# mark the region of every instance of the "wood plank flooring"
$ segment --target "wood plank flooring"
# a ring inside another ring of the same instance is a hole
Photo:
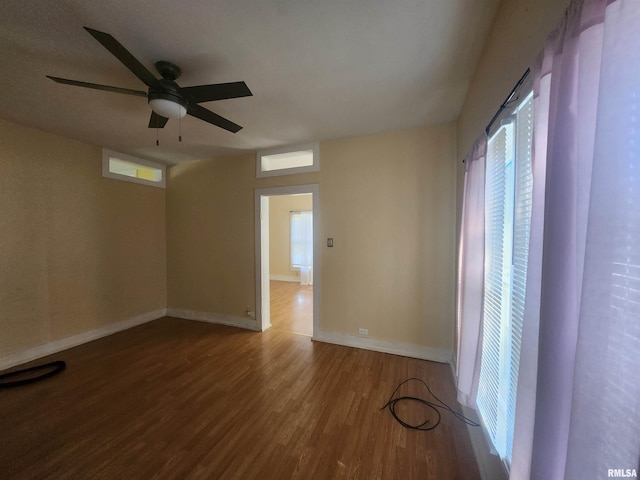
[[[271,280],[270,285],[271,309],[271,318],[272,328],[276,330],[312,336],[313,332],[313,287],[308,285],[304,286],[299,283],[293,282],[277,281]]]
[[[10,389],[0,389],[0,478],[7,479],[425,479],[479,479],[465,425],[444,412],[441,425],[431,432],[406,431],[382,407],[398,383],[412,376],[424,379],[441,399],[458,409],[449,365],[310,341],[308,337],[271,330],[262,333],[191,321],[165,318],[39,360],[63,359],[68,368],[59,375],[36,384]],[[429,414],[412,405],[402,408],[410,422]],[[416,384],[400,391],[404,394],[425,395]]]

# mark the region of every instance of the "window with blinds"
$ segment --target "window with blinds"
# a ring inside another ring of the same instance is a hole
[[[313,223],[311,211],[302,211],[298,212],[290,212],[290,227],[291,237],[290,248],[291,258],[290,260],[292,268],[311,267],[313,264]]]
[[[523,323],[531,213],[532,189],[531,149],[532,144],[533,101],[530,93],[524,100],[513,102],[517,105],[502,117],[498,127],[489,137],[487,150],[485,196],[485,269],[481,367],[477,399],[478,412],[494,448],[508,466],[511,460],[522,327]]]

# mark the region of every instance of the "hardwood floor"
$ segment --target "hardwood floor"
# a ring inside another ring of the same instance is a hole
[[[37,361],[60,359],[67,361],[67,369],[59,375],[35,384],[0,391],[0,477],[4,479],[308,479],[479,479],[465,425],[443,412],[441,425],[431,432],[408,431],[401,427],[386,410],[380,410],[398,383],[414,375],[426,381],[441,399],[458,409],[449,365],[310,341],[308,337],[272,330],[262,333],[191,321],[163,318]],[[411,422],[429,412],[410,406],[401,408]],[[409,385],[400,393],[424,396],[418,385]]]
[[[271,317],[272,329],[311,336],[313,333],[313,287],[300,285],[301,283],[270,280],[271,304]]]

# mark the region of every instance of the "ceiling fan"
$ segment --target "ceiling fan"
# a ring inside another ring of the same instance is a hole
[[[182,118],[187,114],[234,133],[238,132],[242,127],[219,115],[199,105],[199,103],[204,102],[250,96],[254,95],[244,82],[235,82],[185,87],[180,87],[175,81],[181,74],[180,68],[171,62],[165,61],[156,61],[155,66],[162,78],[158,79],[112,36],[106,33],[84,27],[88,32],[148,87],[148,91],[136,90],[66,79],[47,75],[52,80],[59,83],[117,93],[146,97],[152,110],[148,128],[163,128],[167,122],[169,118]]]

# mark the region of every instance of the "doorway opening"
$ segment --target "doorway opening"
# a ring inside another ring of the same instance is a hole
[[[311,336],[317,331],[317,293],[320,274],[315,266],[318,260],[315,256],[318,218],[318,185],[301,185],[297,186],[257,189],[255,195],[256,221],[256,314],[258,326],[263,331],[268,328]]]

